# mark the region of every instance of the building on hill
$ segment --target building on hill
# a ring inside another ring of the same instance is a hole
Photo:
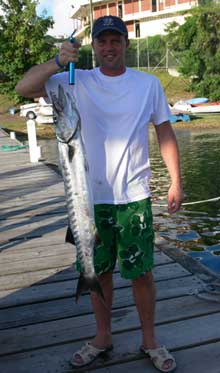
[[[108,15],[115,15],[121,17],[125,22],[127,26],[129,34],[129,38],[142,38],[159,34],[165,34],[166,25],[174,20],[180,24],[184,23],[184,18],[188,10],[198,5],[198,0],[80,0],[82,1],[76,0],[73,3],[73,13],[71,17],[74,21],[74,25],[77,30],[76,36],[82,39],[83,44],[89,43],[88,29],[90,24],[90,20],[91,8],[92,10],[92,16],[94,20],[101,16]]]

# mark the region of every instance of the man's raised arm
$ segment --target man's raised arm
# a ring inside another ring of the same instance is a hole
[[[55,59],[51,59],[45,63],[34,66],[27,71],[24,76],[22,80],[20,80],[16,86],[16,92],[20,94],[22,96],[30,98],[35,98],[43,96],[43,97],[47,96],[47,94],[45,88],[45,84],[49,77],[58,72],[59,68],[60,69],[58,65],[56,64]]]
[[[20,80],[16,86],[16,92],[25,97],[31,98],[35,98],[43,96],[47,96],[45,88],[45,84],[49,77],[53,75],[59,71],[61,67],[67,66],[69,62],[77,62],[78,58],[78,50],[80,46],[79,42],[72,43],[69,41],[65,41],[62,45],[60,49],[59,54],[54,58],[44,63],[34,66],[27,71],[24,76],[22,80]]]

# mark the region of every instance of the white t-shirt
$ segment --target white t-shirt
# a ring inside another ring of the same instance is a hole
[[[82,134],[85,146],[92,184],[94,201],[95,204],[124,204],[140,200],[150,196],[149,181],[151,174],[148,153],[148,126],[150,121],[157,125],[169,120],[170,112],[162,87],[158,79],[154,76],[128,68],[121,76],[112,77],[102,74],[99,68],[89,70],[75,70],[75,85],[68,85],[68,72],[58,74],[51,76],[45,86],[49,97],[50,90],[57,92],[59,84],[74,97],[76,105],[81,117],[82,129]]]

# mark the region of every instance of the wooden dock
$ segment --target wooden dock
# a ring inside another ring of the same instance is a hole
[[[71,266],[75,257],[72,246],[64,243],[67,220],[62,178],[53,170],[42,163],[33,164],[29,162],[28,150],[23,149],[18,151],[0,152],[0,212],[0,367],[0,373],[61,373],[74,372],[69,363],[72,353],[95,334],[95,323],[88,295],[82,296],[78,305],[75,304],[74,295],[78,276]],[[157,337],[161,344],[165,344],[175,356],[178,366],[176,373],[220,373],[220,303],[202,300],[192,294],[203,286],[201,279],[189,271],[156,247],[154,273],[157,289],[156,326]],[[114,300],[112,314],[112,323],[114,350],[103,358],[101,358],[84,371],[93,370],[100,373],[147,372],[151,373],[156,372],[150,361],[139,352],[141,338],[139,322],[132,296],[130,282],[121,279],[116,269],[114,276]],[[0,129],[0,145],[15,145],[17,141],[10,138]]]

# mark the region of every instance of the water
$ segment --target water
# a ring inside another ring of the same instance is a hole
[[[167,215],[165,207],[160,212],[156,212],[157,229],[162,237],[166,238],[170,244],[185,252],[188,255],[200,261],[211,270],[220,275],[220,198],[218,201],[198,203],[194,203],[182,207],[180,212],[172,216]],[[204,131],[180,130],[176,129],[176,133],[180,151],[183,186],[185,197],[184,203],[192,202],[196,202],[215,198],[220,196],[220,131]],[[162,204],[166,203],[166,194],[169,183],[167,172],[162,162],[156,142],[155,137],[152,133],[150,142],[151,152],[151,161],[153,173],[152,184],[153,199],[155,204]]]
[[[166,204],[166,196],[169,185],[169,179],[167,171],[162,161],[153,128],[150,132],[150,152],[151,164],[153,175],[151,182],[152,197],[154,209],[155,221],[155,228],[159,233],[163,237],[171,244],[187,254],[195,258],[217,274],[220,274],[220,200],[213,202],[207,202],[183,206],[180,212],[171,216],[168,215],[166,207],[162,206],[158,208],[155,206]],[[204,130],[205,131],[181,130],[175,128],[180,151],[183,186],[185,197],[185,202],[195,202],[215,198],[220,196],[220,131]],[[56,141],[52,140],[45,140],[40,142],[42,149],[42,156],[50,163],[58,164]]]

